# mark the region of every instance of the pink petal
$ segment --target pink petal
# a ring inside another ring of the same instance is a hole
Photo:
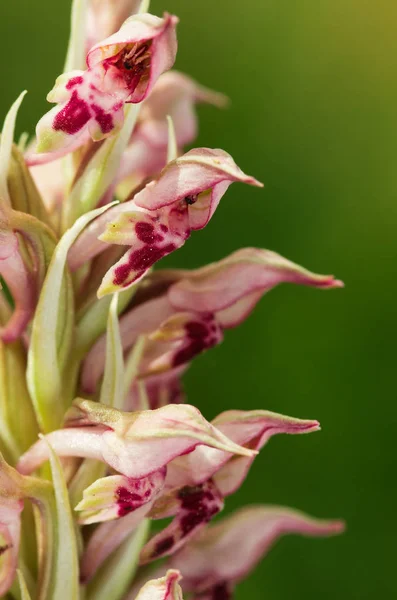
[[[150,511],[163,488],[165,476],[165,468],[146,478],[139,480],[132,480],[120,476],[121,484],[117,489],[118,500],[117,505],[119,519],[115,522],[106,522],[97,527],[90,539],[83,554],[81,564],[81,577],[85,583],[92,578],[103,563],[122,543],[134,530]]]
[[[162,323],[158,329],[149,336],[149,341],[146,345],[142,368],[143,376],[163,372],[187,364],[197,355],[221,342],[223,338],[222,331],[213,317],[209,314],[200,315],[193,313],[177,313]]]
[[[245,248],[234,253],[222,260],[192,272],[184,271],[180,273],[180,280],[171,287],[168,293],[171,304],[180,310],[195,310],[201,312],[216,312],[221,323],[225,327],[232,327],[242,321],[252,309],[261,296],[277,285],[285,282],[322,288],[331,288],[342,287],[342,283],[331,276],[317,275],[297,265],[273,252],[254,248]]]
[[[135,600],[182,600],[182,592],[178,583],[181,578],[179,571],[173,570],[168,570],[164,578],[148,581],[140,591]]]
[[[4,230],[0,232],[0,273],[10,290],[15,304],[15,308],[10,319],[0,332],[0,336],[3,341],[7,343],[13,342],[21,336],[27,325],[33,316],[37,298],[36,284],[34,274],[27,267],[22,257],[20,249],[20,242],[16,234],[11,231]]]
[[[138,85],[129,87],[128,73],[127,69],[117,66],[120,72],[111,75],[115,78],[118,77],[122,79],[122,85],[129,89],[128,102],[139,103],[148,95],[160,75],[165,71],[171,68],[175,60],[177,45],[175,30],[178,21],[177,17],[165,14],[163,19],[149,14],[140,14],[127,19],[118,32],[100,42],[91,49],[87,56],[87,63],[90,70],[101,63],[105,64],[121,52],[126,51],[126,56],[134,44],[141,45],[151,41],[149,70],[139,81]]]
[[[176,71],[169,71],[160,77],[149,96],[143,105],[135,135],[139,138],[144,138],[152,148],[167,148],[168,140],[168,129],[166,117],[170,115],[173,121],[178,148],[193,142],[197,134],[197,118],[195,110],[195,103],[202,102],[213,104],[222,108],[227,102],[225,96],[203,87],[187,76]]]
[[[106,294],[126,289],[143,278],[150,268],[159,260],[183,245],[190,233],[188,223],[188,214],[185,206],[177,206],[159,211],[122,213],[117,220],[109,224],[107,230],[100,238],[105,242],[131,245],[131,249],[107,272],[98,291],[98,296],[101,297]]]
[[[140,335],[149,333],[158,328],[162,321],[172,314],[172,310],[167,299],[163,297],[159,297],[137,306],[121,317],[120,322],[120,332],[124,352],[132,347]],[[94,393],[98,382],[103,375],[105,362],[106,335],[103,335],[94,345],[88,354],[83,366],[81,378],[81,383],[83,391],[90,394]]]
[[[138,12],[142,0],[89,0],[87,15],[87,49],[91,48],[93,45],[109,36],[119,29],[125,20],[131,15]]]
[[[165,468],[141,479],[134,479],[119,475],[109,476],[99,479],[85,490],[82,501],[76,506],[75,510],[80,512],[79,523],[84,524],[96,523],[123,517],[136,511],[146,504],[149,510],[163,489],[166,472]]]
[[[205,591],[216,585],[228,582],[237,582],[243,579],[267,553],[275,542],[282,536],[288,534],[298,534],[310,537],[335,535],[343,532],[344,524],[340,521],[329,521],[314,519],[300,512],[287,508],[271,506],[254,506],[241,509],[231,516],[203,531],[185,547],[170,559],[169,565],[176,568],[182,568],[184,575],[184,590],[191,592]]]
[[[167,475],[167,487],[171,489],[184,485],[197,485],[213,477],[223,496],[229,495],[238,489],[244,480],[252,463],[254,457],[232,457],[226,453],[212,448],[198,447],[191,454],[175,459],[169,467]],[[282,433],[293,434],[307,433],[319,430],[319,422],[310,420],[302,420],[266,411],[258,410],[256,411],[229,411],[222,413],[213,420],[213,424],[230,439],[242,446],[249,447],[258,451],[262,448],[272,436]]]
[[[176,496],[179,505],[179,509],[176,516],[168,527],[153,537],[144,547],[141,553],[140,559],[141,565],[164,556],[172,554],[178,550],[201,529],[210,521],[212,517],[223,509],[223,500],[216,487],[213,483],[209,481],[200,486],[192,487],[185,487],[177,491]]]
[[[238,181],[258,186],[262,185],[253,178],[244,174],[237,166],[230,155],[221,150],[214,150],[206,148],[198,148],[190,151],[168,164],[157,180],[150,183],[134,197],[136,205],[149,210],[155,210],[185,199],[190,207],[194,201],[197,195],[208,190],[221,183]],[[218,203],[220,198],[216,198]]]
[[[142,411],[135,413],[126,413],[89,401],[82,401],[71,409],[69,423],[72,428],[54,431],[46,436],[51,446],[59,456],[76,456],[101,460],[120,473],[128,477],[139,479],[159,470],[178,456],[190,452],[199,444],[205,444],[234,453],[250,456],[256,453],[245,449],[233,443],[203,418],[200,412],[190,405],[168,405],[153,411]],[[30,474],[48,459],[48,446],[43,438],[37,442],[22,456],[18,464],[18,469],[21,473]],[[91,423],[94,427],[83,427]]]
[[[3,597],[10,588],[14,580],[18,563],[18,557],[20,537],[21,521],[20,515],[23,509],[23,500],[10,500],[2,498],[0,504],[0,595]]]

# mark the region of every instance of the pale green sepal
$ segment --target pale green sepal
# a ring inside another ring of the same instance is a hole
[[[80,217],[76,222],[63,236],[54,251],[42,289],[33,322],[30,346],[29,345],[27,375],[28,387],[35,409],[37,418],[43,431],[47,432],[59,427],[62,421],[67,402],[62,395],[62,373],[65,361],[68,356],[74,328],[73,290],[70,276],[66,264],[68,250],[79,235],[89,222],[107,210],[113,204],[109,204]]]
[[[178,151],[175,131],[174,124],[171,116],[167,115],[168,131],[168,138],[167,159],[167,163],[168,163],[178,158]]]
[[[100,398],[100,402],[121,410],[124,402],[124,388],[123,384],[124,376],[124,365],[122,344],[121,339],[118,318],[118,294],[115,294],[112,299],[110,305],[107,325],[106,342],[106,354],[104,376],[101,388]]]
[[[31,597],[28,590],[23,573],[19,568],[17,572],[20,589],[21,600],[31,600]]]
[[[14,144],[12,148],[7,174],[7,185],[11,204],[13,209],[19,211],[29,214],[48,226],[52,228],[52,223],[39,191],[26,164],[24,157],[20,149]]]
[[[150,4],[150,0],[142,0],[139,10],[139,13],[147,13],[149,12]]]
[[[79,69],[84,70],[86,67],[85,56],[86,58],[86,26],[87,4],[87,0],[73,0],[71,14],[71,28],[64,70],[66,72]]]
[[[104,477],[106,472],[107,466],[105,463],[92,459],[85,459],[82,463],[69,485],[69,493],[70,503],[72,507],[76,507],[81,501],[85,490],[91,486],[96,481]]]
[[[90,210],[96,206],[114,180],[120,165],[123,154],[128,144],[138,116],[140,108],[140,104],[129,104],[125,109],[125,118],[124,123],[119,133],[110,137],[104,141],[89,161],[81,175],[71,190],[68,201],[64,206],[65,210],[63,227],[67,227],[74,222],[76,218]]]
[[[124,396],[126,397],[132,385],[138,377],[140,363],[144,352],[147,336],[142,335],[139,336],[131,350],[127,358],[124,371]]]
[[[23,91],[12,105],[7,114],[3,126],[0,147],[0,200],[8,204],[6,205],[11,205],[7,183],[7,177],[11,156],[14,134],[15,124],[18,111],[24,97],[27,92]]]
[[[52,581],[51,590],[47,600],[78,600],[79,596],[79,561],[77,543],[75,532],[75,528],[71,510],[67,488],[60,462],[57,456],[47,442],[49,450],[49,456],[55,496],[56,519],[57,521],[55,545],[52,549],[53,555],[52,575],[51,579]],[[47,440],[43,435],[42,439]]]
[[[109,558],[88,586],[87,600],[115,600],[121,600],[127,591],[136,573],[139,561],[140,552],[146,541],[149,535],[150,521],[145,519],[127,539]]]
[[[82,354],[85,355],[99,336],[103,334],[106,329],[107,320],[112,297],[108,296],[98,300],[96,297],[91,303],[78,317],[75,345]],[[122,313],[136,292],[137,288],[136,286],[119,293],[118,314]]]
[[[36,441],[38,433],[38,427],[25,379],[26,367],[26,359],[24,347],[20,341],[9,344],[5,344],[0,341],[0,437],[2,444],[6,450],[6,457],[12,464],[16,464],[20,456]]]

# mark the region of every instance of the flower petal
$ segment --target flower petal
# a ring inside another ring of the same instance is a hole
[[[340,521],[328,521],[315,519],[298,511],[286,508],[273,506],[254,506],[241,509],[221,522],[207,528],[179,552],[171,558],[168,564],[176,568],[183,568],[184,578],[184,590],[191,592],[204,592],[219,584],[240,581],[251,571],[281,536],[288,534],[298,534],[310,537],[335,535],[343,532],[344,524]]]
[[[76,506],[75,510],[80,512],[79,523],[84,524],[96,523],[122,517],[136,511],[143,506],[147,505],[148,512],[163,488],[165,479],[165,468],[141,479],[134,479],[118,475],[105,477],[98,480],[85,490],[82,501]]]
[[[260,183],[252,177],[245,175],[237,166],[230,155],[220,149],[198,148],[190,151],[168,164],[157,180],[150,183],[134,197],[136,205],[152,211],[189,198],[188,205],[193,205],[192,199],[199,194],[223,182],[233,182],[237,181],[261,187]]]
[[[342,287],[342,283],[331,276],[315,274],[271,251],[253,248],[245,248],[234,253],[222,260],[191,272],[182,270],[179,275],[179,281],[170,287],[168,294],[169,299],[172,305],[180,310],[190,310],[194,307],[197,312],[215,312],[223,327],[233,327],[243,320],[251,310],[260,297],[280,283],[292,283],[317,287],[324,289]]]
[[[143,564],[164,556],[172,554],[178,550],[201,529],[210,521],[212,517],[222,510],[224,505],[223,500],[216,486],[210,480],[204,484],[199,486],[191,487],[186,486],[179,490],[175,494],[178,505],[177,514],[169,526],[155,536],[146,544],[141,553],[140,562]]]
[[[169,467],[167,475],[167,487],[172,489],[184,485],[197,485],[213,477],[223,496],[227,496],[237,490],[244,480],[251,465],[254,457],[233,457],[226,453],[218,450],[198,446],[191,454],[175,459]],[[293,434],[307,433],[319,430],[319,422],[311,420],[302,420],[262,410],[255,411],[228,411],[221,414],[213,420],[213,424],[229,438],[239,445],[259,451],[273,435],[282,433]]]
[[[4,505],[0,498],[0,595],[2,596],[6,594],[15,578],[18,561],[18,557],[20,537],[21,521],[20,515],[23,509],[23,500],[7,501]]]
[[[141,590],[135,600],[183,600],[182,595],[182,591],[178,583],[181,578],[179,571],[171,569],[167,571],[165,577],[147,582]]]
[[[227,103],[227,98],[221,94],[205,88],[186,75],[177,71],[169,71],[161,76],[155,85],[151,93],[143,104],[137,128],[134,134],[137,138],[144,138],[152,148],[166,148],[168,141],[168,131],[166,117],[169,115],[174,123],[177,145],[180,148],[193,142],[197,134],[197,118],[194,105],[200,102],[212,104],[219,107],[224,107]]]
[[[91,49],[87,56],[87,65],[91,70],[96,66],[110,61],[120,54],[120,64],[116,63],[114,72],[111,76],[118,80],[120,86],[124,86],[128,91],[128,102],[140,103],[150,92],[159,76],[165,71],[171,68],[175,60],[177,45],[175,30],[178,21],[177,17],[167,14],[162,18],[146,13],[133,16],[126,20],[117,33],[100,42]],[[142,63],[140,59],[140,48],[144,48],[145,53],[149,53],[148,59]],[[144,70],[138,67],[143,64],[147,65]]]
[[[156,410],[125,413],[98,403],[84,400],[75,403],[69,414],[68,424],[71,428],[52,432],[47,437],[49,442],[59,456],[77,456],[102,460],[120,473],[135,479],[145,477],[163,467],[176,457],[191,451],[199,444],[204,444],[230,452],[252,457],[256,452],[239,446],[231,441],[204,419],[197,409],[189,405],[168,405]],[[21,458],[18,465],[19,472],[31,473],[48,458],[48,449],[41,439],[29,449]]]

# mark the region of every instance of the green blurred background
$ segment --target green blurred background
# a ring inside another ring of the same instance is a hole
[[[198,266],[224,256],[239,247],[251,245],[275,250],[315,271],[334,274],[346,281],[346,290],[325,292],[284,285],[264,298],[248,321],[240,329],[228,332],[224,344],[197,360],[186,381],[190,402],[199,406],[208,418],[227,408],[265,408],[294,416],[319,418],[323,431],[309,436],[275,438],[257,459],[243,488],[227,502],[227,510],[249,502],[277,503],[294,506],[321,517],[345,517],[349,526],[345,536],[324,541],[291,537],[283,539],[251,577],[239,587],[237,599],[367,599],[396,597],[395,562],[397,485],[395,440],[397,420],[396,389],[397,283],[397,3],[387,0],[247,0],[243,3],[226,0],[152,0],[152,11],[160,13],[165,9],[180,15],[178,68],[232,97],[231,109],[221,112],[209,107],[200,108],[201,130],[198,145],[227,149],[243,169],[266,183],[263,191],[234,184],[208,227],[165,262],[179,266]],[[24,87],[30,90],[19,116],[19,131],[30,130],[47,107],[44,99],[63,63],[68,27],[70,1],[37,0],[3,0],[0,6],[0,48],[2,71],[1,115]]]

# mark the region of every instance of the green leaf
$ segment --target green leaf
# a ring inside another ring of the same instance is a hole
[[[19,585],[20,586],[21,600],[31,600],[31,599],[22,571],[18,569],[17,573],[18,577]]]
[[[51,470],[55,496],[55,508],[56,526],[54,543],[53,547],[49,549],[53,554],[53,560],[51,578],[51,584],[47,600],[78,600],[79,596],[79,571],[77,542],[75,532],[75,528],[71,510],[67,488],[62,468],[59,459],[48,443]]]
[[[3,125],[0,148],[0,197],[9,207],[11,204],[7,183],[7,177],[11,156],[15,125],[17,114],[20,106],[24,97],[27,92],[24,90],[13,104],[7,114]]]
[[[121,410],[124,402],[124,367],[123,352],[117,312],[118,308],[118,294],[114,294],[110,304],[107,326],[106,341],[106,356],[103,382],[101,387],[100,402]]]
[[[65,409],[70,399],[63,397],[62,376],[66,361],[69,355],[74,327],[74,307],[72,283],[66,263],[68,250],[77,237],[88,223],[109,208],[113,204],[108,204],[81,217],[76,222],[62,237],[54,251],[41,292],[32,327],[31,341],[29,346],[27,375],[28,387],[35,409],[37,418],[43,431],[47,432],[60,427]]]

